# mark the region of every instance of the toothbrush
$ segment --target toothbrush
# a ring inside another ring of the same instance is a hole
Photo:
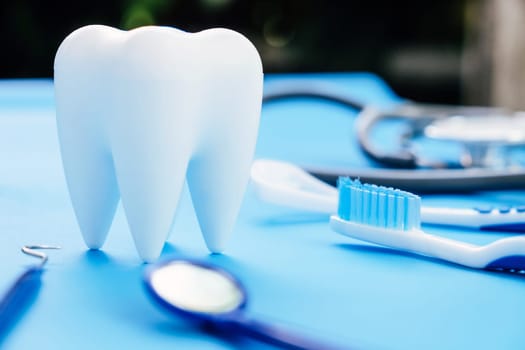
[[[519,236],[504,238],[483,246],[474,245],[425,233],[420,229],[420,197],[411,193],[381,186],[362,184],[358,181],[343,177],[338,180],[339,196],[339,202],[337,214],[330,217],[330,225],[333,230],[344,235],[361,240],[444,260],[472,268],[485,269],[510,270],[514,272],[525,270],[525,237]]]
[[[338,202],[338,189],[319,180],[299,167],[286,162],[273,160],[259,159],[252,164],[251,173],[251,178],[256,193],[259,198],[267,202],[288,207],[331,215],[337,212]],[[496,208],[492,207],[482,208],[444,208],[421,206],[420,214],[422,223],[439,225],[456,226],[487,230],[510,231],[525,232],[525,206]]]

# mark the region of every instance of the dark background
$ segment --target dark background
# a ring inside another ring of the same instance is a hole
[[[194,0],[42,1],[15,0],[0,3],[0,30],[2,41],[0,45],[0,78],[52,77],[54,55],[61,41],[72,31],[86,24],[103,24],[126,29],[151,24],[175,26],[190,32],[220,26],[236,30],[247,36],[256,46],[262,56],[265,72],[371,71],[378,74],[386,80],[399,95],[419,101],[461,103],[461,56],[465,33],[465,0],[455,1],[305,1]]]

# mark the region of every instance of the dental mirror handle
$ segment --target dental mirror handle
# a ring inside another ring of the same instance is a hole
[[[40,266],[35,266],[27,269],[23,274],[19,276],[15,283],[9,289],[0,302],[0,344],[18,320],[23,314],[32,304],[35,300],[41,286],[41,277],[43,270]]]
[[[236,331],[263,342],[274,345],[280,348],[298,350],[312,350],[316,349],[335,350],[342,350],[342,347],[326,343],[311,339],[299,334],[291,332],[281,327],[273,325],[256,320],[248,319],[241,315],[225,322],[221,322],[218,326],[227,331]]]

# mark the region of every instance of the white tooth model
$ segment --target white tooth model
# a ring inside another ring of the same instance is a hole
[[[84,240],[89,248],[98,249],[103,245],[112,222],[118,201],[121,196],[130,230],[140,257],[147,262],[157,259],[167,238],[186,176],[201,230],[210,252],[221,252],[234,226],[248,181],[257,136],[262,98],[263,77],[261,60],[254,46],[241,34],[225,29],[212,29],[196,33],[188,33],[169,27],[145,27],[126,32],[102,25],[91,25],[76,30],[61,43],[55,58],[54,71],[58,132],[64,169],[71,199]]]

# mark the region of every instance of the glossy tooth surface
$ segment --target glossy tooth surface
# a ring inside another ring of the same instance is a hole
[[[57,123],[64,168],[71,199],[83,237],[88,247],[98,249],[103,245],[113,218],[116,206],[120,196],[139,256],[146,261],[153,261],[159,256],[170,229],[186,175],[199,224],[207,245],[211,252],[221,252],[233,229],[247,183],[257,135],[262,95],[262,68],[259,56],[251,43],[240,34],[224,29],[213,29],[193,34],[166,27],[145,27],[127,32],[103,26],[86,26],[74,32],[61,44],[55,59],[55,87],[57,110]]]

